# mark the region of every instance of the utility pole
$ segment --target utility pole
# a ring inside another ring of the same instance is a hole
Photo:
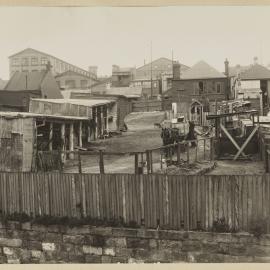
[[[150,64],[151,68],[151,100],[153,96],[152,78],[152,40],[151,42],[151,46],[150,44],[151,48],[150,46],[151,52],[151,66]]]

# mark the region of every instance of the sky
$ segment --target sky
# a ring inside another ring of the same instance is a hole
[[[252,63],[255,56],[259,57],[259,63],[266,65],[270,64],[270,36],[269,32],[270,18],[270,6],[236,7],[237,6],[226,7],[192,6],[188,7],[181,7],[137,7],[133,8],[107,7],[63,7],[59,8],[53,7],[0,7],[0,78],[9,79],[9,66],[8,57],[28,47],[45,52],[85,69],[92,65],[98,66],[98,76],[110,75],[114,64],[124,67],[139,67],[151,60],[151,42],[152,44],[152,59],[163,57],[172,58],[172,50],[174,59],[186,65],[191,66],[202,59],[220,71],[224,71],[224,61],[227,57],[231,65],[247,65]]]

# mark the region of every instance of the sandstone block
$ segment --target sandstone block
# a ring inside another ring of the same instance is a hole
[[[21,224],[21,229],[24,230],[31,230],[32,228],[31,223],[29,222],[25,222]]]
[[[28,249],[33,250],[31,249],[36,250],[42,250],[42,243],[38,241],[28,241],[27,246]]]
[[[21,247],[22,245],[22,240],[20,239],[12,239],[4,238],[0,238],[0,246],[16,247]]]
[[[117,237],[117,236],[122,237],[136,237],[137,235],[137,229],[133,229],[119,228],[113,228],[112,230],[112,234]]]
[[[79,226],[81,227],[67,228],[66,233],[66,234],[71,235],[89,234],[90,234],[90,227],[88,226]]]
[[[105,248],[104,250],[104,254],[107,255],[111,256],[115,256],[115,249],[113,248]]]
[[[70,254],[68,255],[69,257],[69,263],[85,263],[85,256],[83,255]]]
[[[63,235],[63,243],[79,244],[83,244],[84,240],[85,237],[82,235]]]
[[[127,263],[128,262],[128,258],[126,257],[121,257],[115,256],[117,257],[111,257],[111,263]]]
[[[98,247],[88,246],[84,245],[83,248],[83,253],[88,254],[98,255],[102,255],[102,248]]]
[[[62,234],[58,233],[49,232],[45,234],[44,240],[47,242],[61,242],[62,240]]]
[[[31,250],[31,255],[33,258],[37,258],[40,259],[41,257],[42,252],[39,250]]]
[[[20,264],[20,259],[7,259],[7,263],[10,264]]]
[[[129,238],[126,239],[127,243],[127,247],[130,248],[148,248],[149,246],[149,239],[132,238],[127,237]]]
[[[90,234],[93,235],[109,236],[113,235],[112,234],[112,228],[110,227],[90,227]]]
[[[101,263],[111,263],[112,261],[112,257],[110,256],[103,255],[101,258]]]
[[[101,256],[91,255],[86,255],[85,260],[86,263],[101,263]]]
[[[13,255],[14,253],[14,249],[12,248],[7,247],[3,247],[3,253],[6,255]]]
[[[111,238],[107,238],[106,241],[106,246],[113,247],[119,247],[123,248],[127,246],[126,239],[125,237],[109,237]]]
[[[54,243],[49,243],[46,242],[42,243],[42,249],[45,251],[55,251],[56,247]]]

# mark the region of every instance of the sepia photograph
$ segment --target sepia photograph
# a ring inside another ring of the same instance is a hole
[[[270,34],[270,6],[187,5],[177,6],[16,6],[0,5],[0,264],[78,264],[209,263],[270,263]]]

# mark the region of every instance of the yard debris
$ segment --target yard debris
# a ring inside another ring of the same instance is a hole
[[[202,175],[207,173],[213,170],[217,165],[217,163],[212,161],[197,162],[188,164],[185,160],[180,160],[180,165],[179,163],[178,165],[176,161],[171,162],[169,159],[167,163],[167,168],[161,169],[156,172],[159,173],[173,175],[178,175],[182,174],[189,175]]]

